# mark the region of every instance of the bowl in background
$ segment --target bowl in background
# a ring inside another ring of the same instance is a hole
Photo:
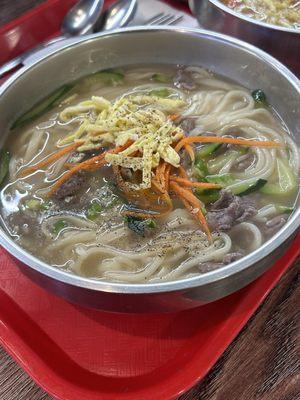
[[[189,0],[189,5],[192,12],[196,16],[201,27],[229,35],[246,41],[258,47],[271,54],[285,64],[296,74],[300,76],[300,30],[266,23],[259,21],[237,12],[228,7],[219,0]]]

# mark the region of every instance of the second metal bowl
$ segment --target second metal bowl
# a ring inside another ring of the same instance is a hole
[[[300,74],[300,30],[274,25],[259,21],[237,12],[231,9],[218,0],[189,0],[190,8],[197,18],[201,27],[233,36],[246,41],[268,52],[292,69],[295,73]]]

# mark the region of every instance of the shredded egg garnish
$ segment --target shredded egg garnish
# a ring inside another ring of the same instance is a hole
[[[184,135],[183,130],[172,122],[168,114],[175,113],[183,108],[186,104],[183,100],[171,98],[163,98],[147,95],[133,95],[118,99],[114,102],[110,102],[102,97],[94,96],[89,100],[84,101],[75,106],[68,107],[61,112],[60,119],[64,122],[76,117],[80,118],[81,124],[75,132],[59,141],[58,145],[64,145],[73,142],[83,143],[76,150],[81,151],[94,150],[106,145],[121,146],[130,141],[134,142],[128,148],[117,154],[106,153],[105,160],[112,165],[120,166],[142,171],[142,180],[141,184],[126,183],[135,190],[151,188],[152,169],[158,166],[161,159],[175,167],[179,166],[180,156],[172,147],[172,142],[178,142]],[[134,152],[139,154],[133,157]]]

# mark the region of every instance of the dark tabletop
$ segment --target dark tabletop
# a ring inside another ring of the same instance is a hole
[[[281,280],[243,330],[203,381],[179,399],[182,400],[300,400],[300,394],[300,260],[298,259]],[[48,400],[52,398],[38,387],[4,350],[0,348],[0,400]],[[18,16],[35,5],[43,2],[43,0],[0,0],[0,26]]]

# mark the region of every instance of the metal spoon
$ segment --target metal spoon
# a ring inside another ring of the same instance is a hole
[[[115,3],[99,18],[97,22],[93,27],[93,31],[96,32],[107,29],[109,30],[114,29],[125,26],[131,21],[135,14],[137,4],[137,0],[122,0]],[[38,52],[34,52],[30,54],[30,55],[23,59],[23,64],[30,64],[35,61],[43,55],[47,54],[49,51],[49,46],[48,46]],[[110,16],[113,14],[114,16],[114,24],[110,23],[110,24],[104,22],[109,18],[111,22],[112,21]],[[55,49],[56,45],[51,42],[52,49]],[[67,40],[71,43],[73,39],[71,37]],[[120,15],[117,19],[117,13],[120,13]]]
[[[126,26],[132,19],[135,13],[137,4],[137,0],[118,0],[110,6],[104,15],[102,22],[101,29],[107,31]]]
[[[76,36],[86,34],[92,32],[93,28],[95,25],[101,13],[104,4],[104,0],[80,0],[67,14],[62,23],[61,29],[62,33],[66,36]]]
[[[9,61],[0,67],[0,77],[12,70],[24,62],[25,59],[34,53],[54,43],[71,36],[82,35],[91,32],[99,17],[103,7],[104,0],[80,0],[67,14],[64,19],[61,28],[63,35],[44,42],[37,46],[23,53],[19,56]]]

